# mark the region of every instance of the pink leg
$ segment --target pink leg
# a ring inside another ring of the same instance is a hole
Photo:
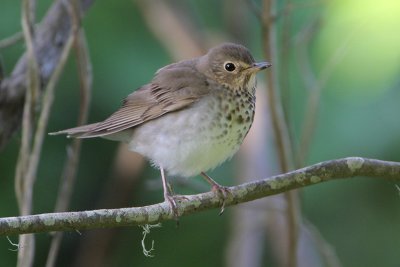
[[[178,211],[176,205],[176,203],[168,187],[168,185],[167,183],[164,169],[161,166],[160,169],[162,180],[163,187],[164,193],[164,200],[169,203],[172,211],[175,218],[176,220],[179,216]]]
[[[203,172],[201,172],[201,174],[206,181],[212,186],[212,191],[217,191],[217,192],[222,200],[222,204],[221,209],[219,215],[221,215],[224,211],[225,206],[225,202],[228,197],[228,194],[232,194],[228,188],[224,186],[219,185],[218,183],[205,173]]]

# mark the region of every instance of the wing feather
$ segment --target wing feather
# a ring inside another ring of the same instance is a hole
[[[140,88],[128,96],[123,102],[122,107],[104,121],[61,131],[51,134],[67,134],[71,137],[85,138],[105,136],[134,127],[159,117],[167,113],[176,111],[187,107],[209,93],[210,87],[206,77],[197,70],[193,61],[186,61],[179,64],[173,64],[159,70],[151,83]]]

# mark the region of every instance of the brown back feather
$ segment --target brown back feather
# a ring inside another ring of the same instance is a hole
[[[101,122],[56,132],[55,134],[67,134],[72,137],[86,138],[104,136],[128,129],[139,125],[148,121],[159,117],[167,113],[179,110],[187,107],[205,95],[209,92],[209,85],[205,76],[196,70],[195,65],[195,61],[190,60],[169,65],[159,70],[151,83],[144,86],[132,93],[124,100],[121,108],[105,120]]]

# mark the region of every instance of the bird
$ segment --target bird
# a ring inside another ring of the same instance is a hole
[[[222,198],[221,214],[225,205],[225,200],[229,191],[226,187],[220,185],[205,173],[213,169],[232,157],[238,150],[249,130],[253,122],[255,111],[256,74],[260,71],[270,67],[270,62],[256,62],[248,49],[240,44],[230,43],[223,43],[210,49],[205,55],[171,64],[159,69],[149,83],[142,86],[125,98],[120,108],[103,121],[50,133],[52,135],[65,134],[69,137],[76,138],[91,138],[98,137],[128,143],[129,150],[139,153],[148,159],[152,165],[160,170],[164,194],[164,201],[169,203],[173,215],[177,218],[178,212],[175,197],[170,190],[167,181],[167,176],[191,177],[201,175]]]

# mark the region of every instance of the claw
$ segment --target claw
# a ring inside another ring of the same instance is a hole
[[[170,206],[171,210],[171,211],[173,214],[174,219],[178,222],[179,220],[179,215],[175,199],[173,198],[175,197],[169,194],[164,194],[164,198],[165,202],[168,202]]]
[[[228,194],[232,195],[231,191],[226,187],[224,186],[217,186],[213,185],[212,190],[212,191],[216,191],[222,200],[221,210],[220,211],[219,215],[222,215],[224,211],[225,207],[226,199],[228,198]]]
[[[213,179],[203,172],[201,174],[204,178],[212,187],[212,191],[218,192],[217,193],[222,201],[221,209],[219,215],[222,215],[225,209],[225,207],[226,199],[228,198],[228,194],[232,196],[232,192],[227,188],[229,187],[222,186],[220,185],[216,182]]]

